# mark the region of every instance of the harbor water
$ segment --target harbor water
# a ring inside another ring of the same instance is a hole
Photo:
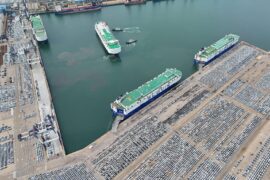
[[[106,132],[111,129],[112,121],[110,103],[121,94],[134,89],[162,72],[167,68],[176,68],[183,71],[183,80],[196,71],[192,61],[195,53],[203,46],[209,45],[229,33],[234,33],[240,35],[240,39],[248,42],[266,50],[270,51],[270,37],[269,33],[270,25],[268,21],[270,14],[269,8],[270,0],[228,0],[224,1],[212,0],[197,1],[191,0],[175,0],[159,1],[148,1],[146,5],[130,6],[113,6],[104,8],[98,12],[94,12],[57,16],[53,14],[41,15],[50,41],[46,44],[41,44],[40,49],[47,75],[65,147],[67,153],[73,152],[86,146]],[[122,51],[119,57],[110,57],[106,53],[94,30],[94,23],[101,20],[107,22],[111,28],[116,27],[125,28],[123,32],[114,32],[116,38],[120,40]],[[128,45],[124,43],[130,39],[139,40],[134,44]]]

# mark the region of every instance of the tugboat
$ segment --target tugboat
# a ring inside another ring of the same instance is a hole
[[[122,31],[124,30],[119,27],[116,27],[111,30],[113,31]]]
[[[131,39],[130,39],[125,43],[128,44],[132,44],[137,42],[137,40]]]

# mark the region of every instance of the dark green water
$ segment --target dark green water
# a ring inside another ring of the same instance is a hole
[[[49,38],[49,44],[40,47],[46,70],[66,150],[68,154],[84,147],[99,137],[111,128],[112,121],[109,104],[118,96],[127,91],[132,90],[170,67],[175,67],[183,71],[184,79],[196,71],[192,64],[193,56],[201,47],[212,43],[228,33],[235,33],[241,36],[241,39],[265,49],[270,49],[269,21],[270,15],[270,0],[177,0],[169,1],[149,2],[145,5],[128,7],[122,6],[117,6],[104,8],[99,12],[57,16],[53,14],[42,16]],[[94,30],[94,23],[100,20],[106,21],[112,27],[139,27],[140,32],[120,32],[115,34],[123,46],[119,59],[110,59],[106,54]],[[138,39],[136,46],[127,46],[123,43],[130,38]]]

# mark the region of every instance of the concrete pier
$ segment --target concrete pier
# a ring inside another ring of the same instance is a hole
[[[59,128],[45,72],[42,66],[40,54],[38,50],[38,45],[33,35],[31,25],[26,14],[23,10],[22,12],[16,12],[12,15],[7,12],[8,20],[8,24],[6,32],[7,40],[0,44],[3,50],[3,64],[0,68],[0,74],[2,77],[0,81],[1,86],[0,89],[0,154],[0,179],[13,179],[21,177],[38,170],[45,170],[48,162],[65,156],[65,152],[61,137],[60,129]],[[20,8],[25,8],[22,4]]]

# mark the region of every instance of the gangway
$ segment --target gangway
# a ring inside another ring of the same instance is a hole
[[[125,118],[122,116],[118,116],[120,115],[116,116],[112,125],[112,129],[111,129],[114,134],[115,132],[116,134],[117,130],[119,123]]]

